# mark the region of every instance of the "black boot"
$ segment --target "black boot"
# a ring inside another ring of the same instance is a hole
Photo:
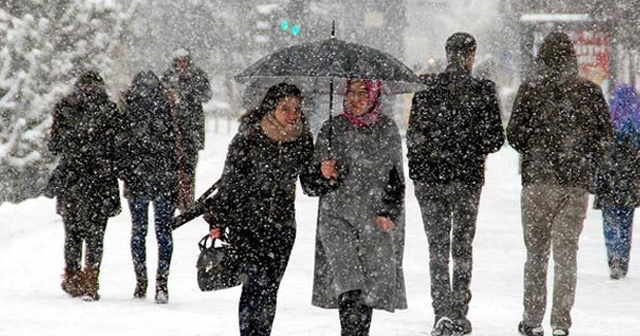
[[[156,289],[155,302],[158,304],[167,304],[169,299],[168,290],[168,274],[166,275],[157,275],[156,278]]]
[[[342,294],[340,299],[339,314],[342,333],[341,331],[341,336],[368,336],[372,317],[372,308],[365,305],[362,301],[360,289],[355,291],[350,291]]]
[[[623,277],[624,271],[623,273],[622,263],[620,259],[616,258],[609,263],[610,269],[610,278],[616,280],[620,279]]]
[[[140,299],[145,298],[148,285],[148,280],[146,275],[137,275],[136,278],[136,285],[133,296]]]

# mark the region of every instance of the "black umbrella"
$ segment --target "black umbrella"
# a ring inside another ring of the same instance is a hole
[[[397,94],[414,92],[426,89],[419,77],[406,65],[394,57],[380,50],[354,43],[343,41],[335,38],[335,22],[332,37],[328,39],[286,47],[264,57],[253,64],[234,77],[237,82],[244,84],[249,88],[267,88],[283,82],[296,85],[305,93],[321,93],[329,94],[329,119],[331,123],[333,112],[333,98],[334,88],[338,92],[344,92],[347,81],[353,79],[378,80],[382,82],[382,94]],[[331,133],[329,139],[329,150],[331,153]]]
[[[354,43],[343,41],[332,37],[321,41],[299,44],[284,48],[266,56],[244,70],[233,78],[238,82],[253,88],[259,87],[268,88],[276,84],[284,82],[297,85],[303,92],[333,94],[333,85],[338,92],[343,92],[347,79],[365,79],[382,81],[382,94],[395,94],[415,92],[425,89],[420,79],[411,69],[391,55],[377,49]]]

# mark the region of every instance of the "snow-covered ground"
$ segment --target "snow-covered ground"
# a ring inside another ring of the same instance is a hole
[[[59,288],[63,266],[63,229],[61,219],[55,212],[54,200],[41,197],[18,204],[1,204],[0,210],[0,335],[14,336],[27,335],[154,335],[238,335],[236,311],[240,288],[216,292],[200,293],[195,280],[195,264],[198,253],[197,242],[208,230],[201,218],[177,230],[174,235],[174,252],[169,285],[170,301],[167,306],[153,303],[153,281],[146,300],[133,300],[132,295],[135,281],[129,249],[130,215],[125,202],[122,214],[110,220],[106,233],[99,302],[87,302],[69,297]],[[469,316],[474,325],[474,335],[517,335],[516,327],[522,312],[522,273],[524,257],[519,210],[519,181],[516,152],[507,147],[489,157],[486,184],[481,202],[475,248],[473,295]],[[579,255],[579,277],[572,335],[583,336],[633,335],[640,331],[640,248],[633,249],[629,277],[620,281],[609,280],[601,227],[601,212],[590,209],[581,239]],[[340,335],[337,311],[320,309],[310,306],[317,200],[300,194],[297,201],[298,235],[289,266],[281,287],[273,335]],[[405,253],[405,268],[409,309],[394,313],[374,312],[371,336],[410,335],[427,335],[433,321],[429,291],[428,252],[417,203],[413,195],[413,186],[409,181],[407,192],[407,241]],[[219,177],[231,134],[224,133],[225,127],[220,127],[221,133],[213,133],[214,123],[210,122],[206,150],[202,153],[198,170],[198,191],[202,192]],[[155,238],[151,229],[148,238],[148,259],[150,271],[155,269],[156,255]],[[544,326],[547,334],[551,333],[547,316]]]

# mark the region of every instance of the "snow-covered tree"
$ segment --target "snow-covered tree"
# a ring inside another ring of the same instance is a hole
[[[46,183],[55,162],[46,149],[46,133],[51,121],[51,111],[54,104],[69,88],[78,74],[85,69],[97,69],[109,83],[113,74],[114,60],[121,51],[121,38],[136,2],[116,2],[108,0],[10,0],[1,2],[0,11],[0,202],[8,201],[17,202],[38,195]]]

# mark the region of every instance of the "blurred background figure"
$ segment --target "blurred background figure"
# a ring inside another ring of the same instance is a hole
[[[595,209],[602,209],[603,219],[603,229],[611,279],[619,279],[625,277],[628,271],[633,227],[634,211],[640,204],[640,106],[637,93],[634,87],[630,85],[621,85],[614,89],[610,105],[610,114],[615,134],[614,142],[609,151],[607,158],[601,166],[597,176],[597,192],[594,204]]]
[[[195,199],[195,172],[198,159],[198,152],[204,148],[205,138],[205,117],[202,104],[211,99],[212,93],[208,77],[204,71],[192,64],[191,54],[189,50],[182,48],[174,51],[172,67],[163,74],[162,81],[167,89],[167,93],[172,110],[174,127],[180,155],[180,174],[178,200],[178,207],[182,212]]]
[[[416,72],[419,75],[429,74],[442,72],[446,66],[441,59],[439,59],[431,57],[427,59],[425,65]]]

